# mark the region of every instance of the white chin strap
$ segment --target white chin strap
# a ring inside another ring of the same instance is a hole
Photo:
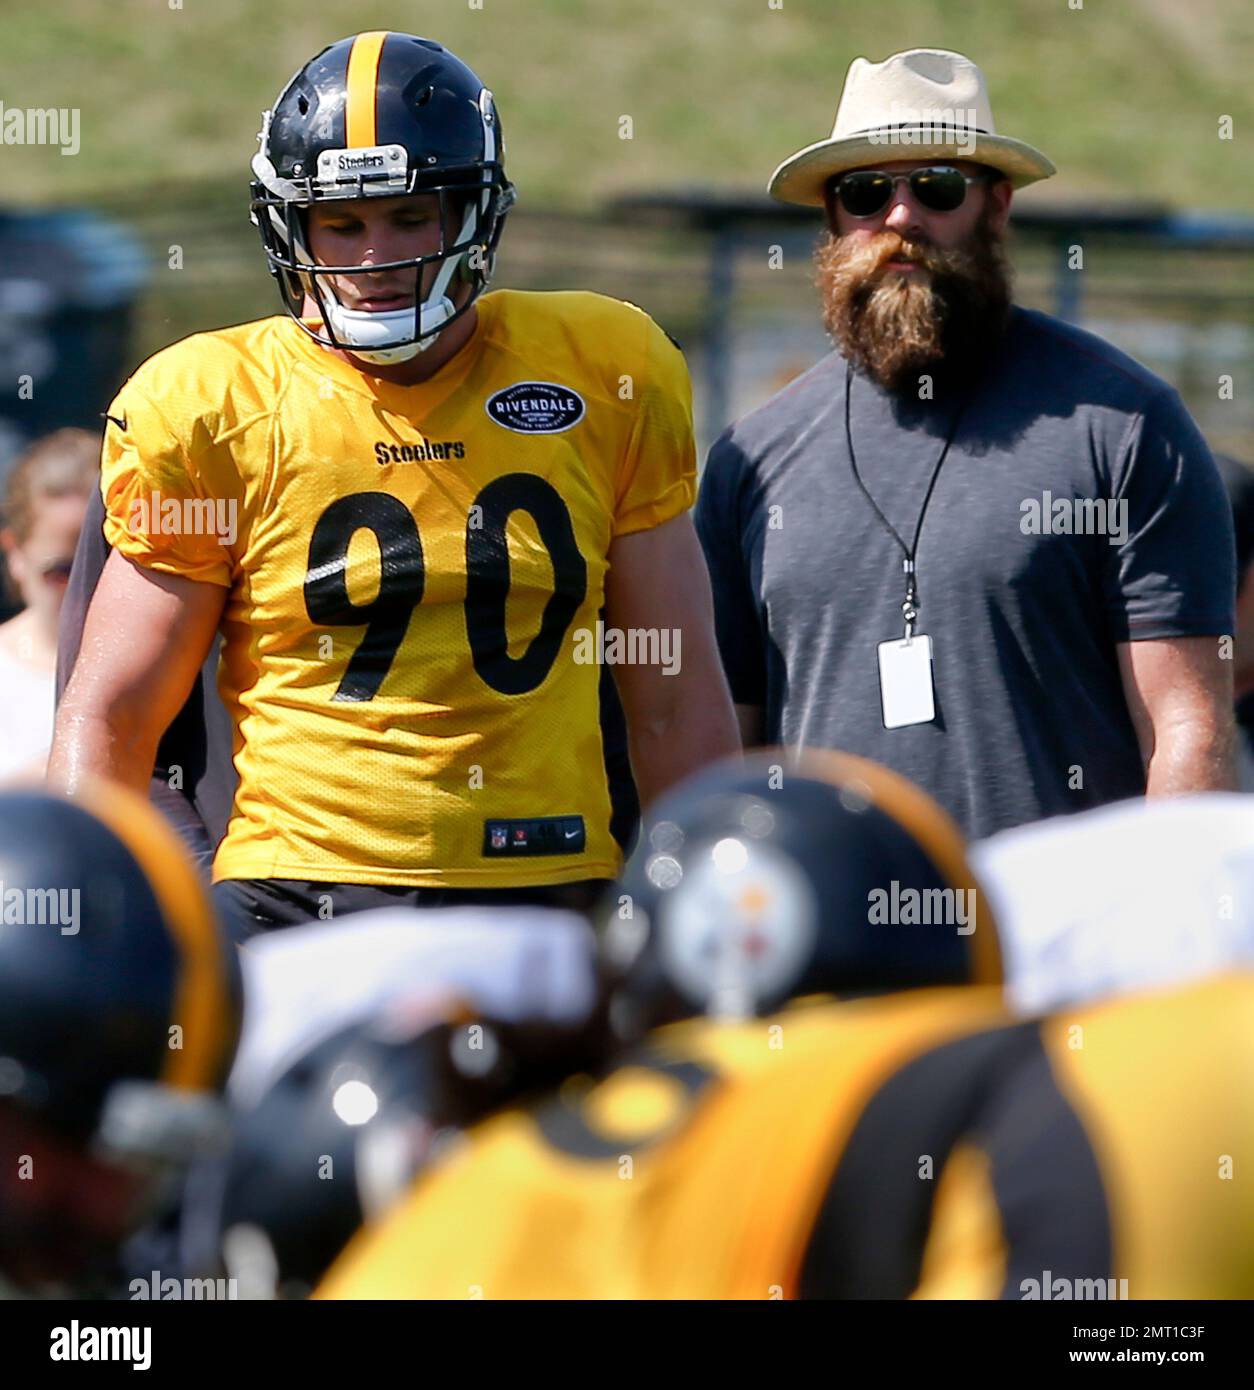
[[[330,290],[325,294],[315,286],[335,336],[356,357],[368,362],[384,365],[407,361],[429,348],[457,311],[447,293],[448,285],[464,256],[464,252],[443,262],[428,297],[421,305],[420,324],[424,335],[416,341],[411,338],[416,317],[413,308],[375,312],[345,308]],[[467,241],[476,226],[476,208],[471,204],[454,244]]]
[[[327,305],[327,315],[335,336],[354,356],[375,364],[399,363],[411,359],[433,344],[439,332],[454,314],[456,308],[445,295],[436,300],[433,295],[423,303],[421,313],[422,326],[433,330],[417,341],[411,339],[415,318],[413,308],[375,312],[347,309],[336,301]]]

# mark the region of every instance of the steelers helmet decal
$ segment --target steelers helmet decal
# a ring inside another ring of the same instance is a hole
[[[602,909],[601,939],[618,1031],[628,1033],[695,1012],[734,1018],[766,1013],[803,994],[878,992],[933,985],[1001,982],[1001,960],[992,916],[966,861],[961,835],[935,803],[905,779],[865,759],[814,750],[764,750],[709,767],[658,802],[619,886]]]
[[[813,952],[818,926],[818,899],[804,871],[789,857],[765,843],[751,849],[746,836],[728,835],[709,846],[687,870],[685,891],[676,895],[669,909],[658,914],[658,949],[663,973],[708,1014],[727,1017],[752,1016],[760,999],[787,996],[802,977]]]

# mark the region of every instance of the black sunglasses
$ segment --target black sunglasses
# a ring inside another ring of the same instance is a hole
[[[951,166],[929,166],[916,169],[906,174],[875,170],[856,170],[839,177],[833,186],[841,205],[850,216],[861,218],[871,217],[883,211],[890,201],[899,182],[906,182],[916,200],[926,209],[936,212],[952,212],[964,203],[969,185],[987,181],[990,176],[985,173],[971,175]]]

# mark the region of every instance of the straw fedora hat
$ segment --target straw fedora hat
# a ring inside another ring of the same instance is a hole
[[[1032,145],[996,133],[985,80],[980,68],[964,55],[940,49],[912,49],[891,56],[877,64],[858,56],[848,70],[831,137],[806,147],[780,165],[770,179],[767,191],[780,202],[809,206],[823,206],[825,185],[832,176],[853,169],[904,159],[964,158],[997,168],[1018,188],[1055,174],[1055,165]]]

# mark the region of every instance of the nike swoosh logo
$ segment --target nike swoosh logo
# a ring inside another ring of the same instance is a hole
[[[577,838],[580,833],[579,829],[572,831],[564,832],[566,839],[570,839]]]
[[[125,415],[119,418],[105,412],[103,417],[118,426],[118,428],[124,432],[127,430],[127,420]]]

